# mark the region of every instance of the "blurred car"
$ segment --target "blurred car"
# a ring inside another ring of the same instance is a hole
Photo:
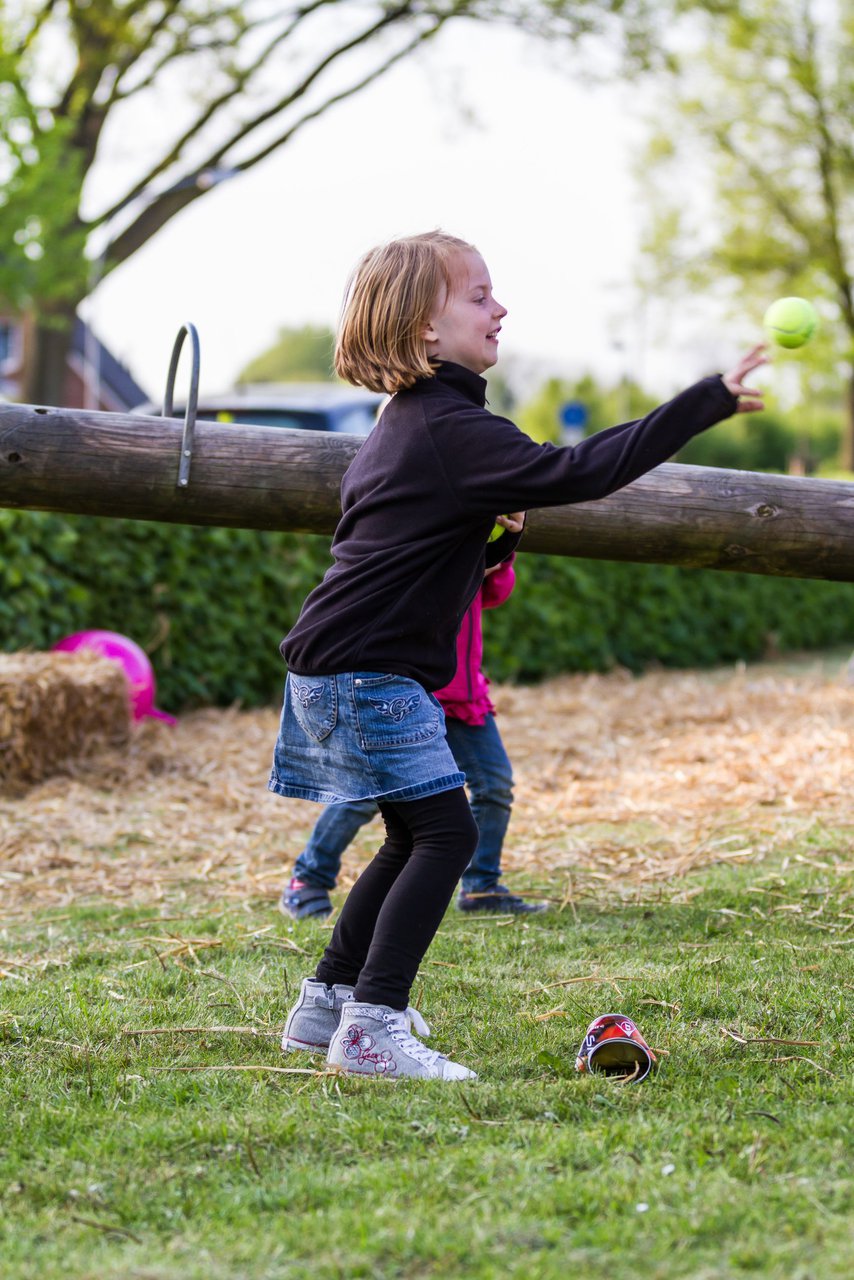
[[[365,436],[371,431],[386,397],[360,388],[328,383],[284,384],[249,384],[220,395],[199,397],[196,418],[200,420],[322,431]],[[159,416],[163,407],[150,402],[133,410],[136,415]],[[185,403],[176,401],[173,406],[173,417],[184,418]]]

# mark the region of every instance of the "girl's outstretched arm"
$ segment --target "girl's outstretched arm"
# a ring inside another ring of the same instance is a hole
[[[761,393],[743,383],[750,370],[765,362],[764,350],[755,347],[725,375],[719,374],[702,379],[640,419],[600,431],[569,447],[535,443],[510,421],[474,408],[466,418],[460,415],[446,435],[449,460],[446,470],[463,506],[470,511],[484,513],[593,501],[615,492],[674,456],[693,436],[738,412],[750,412],[762,407]],[[500,547],[500,537],[489,548]]]

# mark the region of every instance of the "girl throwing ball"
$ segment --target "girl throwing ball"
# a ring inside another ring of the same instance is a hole
[[[444,687],[454,674],[456,633],[489,568],[511,555],[521,535],[508,532],[489,542],[498,515],[603,498],[665,461],[697,433],[736,413],[762,409],[761,393],[744,386],[744,378],[766,358],[757,346],[724,375],[705,378],[640,420],[604,430],[571,448],[535,443],[508,420],[486,409],[484,372],[496,363],[505,307],[495,298],[487,265],[472,244],[438,231],[385,243],[366,254],[353,273],[345,299],[335,355],[337,373],[350,382],[392,397],[344,476],[341,489],[342,515],[332,544],[333,565],[309,596],[281,648],[288,669],[281,722],[269,787],[278,794],[329,803],[373,798],[383,815],[385,840],[350,892],[314,976],[303,980],[299,1000],[289,1014],[283,1043],[290,1048],[328,1046],[328,1061],[347,1073],[461,1080],[475,1073],[422,1043],[428,1027],[407,1002],[417,971],[479,840],[460,772],[446,741],[443,712],[432,691]]]

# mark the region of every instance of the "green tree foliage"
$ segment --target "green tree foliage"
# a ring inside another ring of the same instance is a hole
[[[276,342],[268,349],[248,363],[238,377],[238,383],[317,381],[333,381],[333,358],[335,335],[328,327],[306,325],[298,328],[284,328],[280,330]]]
[[[58,403],[66,353],[53,332],[57,325],[69,332],[75,308],[87,291],[84,243],[99,278],[129,258],[174,217],[223,180],[238,177],[287,144],[311,121],[360,91],[454,20],[511,21],[523,30],[572,39],[607,29],[636,46],[647,21],[644,0],[314,0],[275,4],[269,0],[19,0],[0,9],[0,180],[4,186],[0,232],[0,290],[32,316],[35,348],[25,395],[31,402]],[[133,173],[106,160],[101,143],[109,124],[112,137],[121,136],[128,103],[155,103],[164,93],[174,106],[158,149],[138,148]]]
[[[86,289],[88,270],[84,255],[86,232],[76,219],[81,183],[81,160],[70,144],[70,128],[67,121],[57,121],[49,110],[36,111],[15,82],[13,60],[0,54],[0,246],[7,247],[0,254],[0,297],[15,309],[24,311],[35,297],[54,307],[68,299],[76,301]]]
[[[534,439],[540,442],[562,442],[560,411],[563,405],[573,401],[584,405],[587,412],[586,432],[589,434],[604,428],[633,420],[649,412],[658,402],[628,377],[612,388],[604,386],[593,375],[589,374],[574,382],[553,378],[546,381],[535,396],[517,411],[516,420],[519,426]]]
[[[843,429],[842,414],[838,407],[816,405],[787,415],[769,412],[747,416],[738,416],[692,439],[679,453],[677,461],[688,464],[736,469],[804,474],[833,471],[840,452]]]
[[[814,300],[824,321],[819,339],[794,358],[802,377],[802,403],[832,395],[845,416],[844,465],[854,468],[854,146],[852,142],[852,103],[854,99],[854,10],[849,0],[828,4],[821,0],[748,0],[744,3],[688,5],[692,20],[680,27],[680,41],[668,44],[670,54],[657,98],[655,134],[643,163],[650,213],[648,243],[656,284],[711,290],[740,313],[750,308],[757,322],[772,298],[791,293]]]
[[[789,412],[769,412],[737,417],[695,437],[679,452],[678,461],[686,464],[748,470],[810,474],[833,471],[843,433],[843,414],[831,395],[825,393]],[[560,409],[569,402],[581,403],[587,411],[586,435],[640,417],[651,411],[659,401],[632,380],[624,377],[616,384],[608,386],[589,374],[575,381],[547,379],[534,397],[514,410],[514,421],[536,441],[562,443]]]

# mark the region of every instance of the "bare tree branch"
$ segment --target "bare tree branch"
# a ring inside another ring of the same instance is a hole
[[[156,38],[166,27],[176,11],[180,8],[181,0],[165,0],[161,13],[146,33],[145,40],[130,50],[123,59],[117,59],[115,63],[115,77],[111,91],[106,104],[108,110],[127,95],[121,93],[122,80],[147,52]],[[167,60],[163,60],[157,69],[160,70]],[[148,1],[140,0],[140,7]]]
[[[380,33],[411,14],[411,3],[404,3],[387,12],[375,23],[328,53],[303,78],[299,84],[276,102],[257,114],[237,130],[228,141],[209,156],[208,164],[215,164],[232,148],[264,124],[279,115],[306,94],[321,74],[340,58],[373,39]],[[446,16],[437,16],[425,35],[431,35],[448,20]],[[405,48],[407,52],[421,43],[421,37],[417,36],[410,45]],[[396,55],[383,64],[381,71],[398,60]],[[376,77],[372,75],[362,83],[369,83]],[[344,96],[349,96],[355,89],[347,92]]]
[[[30,50],[47,20],[51,17],[56,7],[57,0],[47,0],[33,17],[30,28],[13,52],[15,58],[21,58]]]
[[[214,168],[234,146],[270,120],[280,115],[306,94],[321,74],[335,62],[357,48],[367,44],[383,31],[412,14],[412,4],[407,1],[385,12],[376,22],[337,46],[321,58],[299,83],[273,104],[233,131],[228,140],[211,153],[205,161],[194,165],[194,171]],[[156,179],[179,162],[185,149],[222,108],[244,91],[248,80],[264,65],[275,50],[294,29],[292,25],[271,39],[249,67],[245,69],[225,91],[209,103],[196,119],[137,183],[114,205],[92,221],[94,226],[106,221],[149,188]],[[353,87],[333,97],[308,118],[316,118],[326,107],[347,97],[374,80],[384,70],[409,52],[449,19],[445,16],[434,18],[433,25],[407,45],[401,54],[393,56]],[[194,199],[203,192],[197,189]],[[250,165],[237,165],[244,169]],[[284,136],[291,136],[292,130]]]
[[[298,24],[304,17],[337,0],[315,0],[312,4],[304,6],[285,29],[273,36],[251,64],[237,74],[228,89],[209,102],[205,108],[183,135],[173,143],[169,151],[118,201],[95,220],[96,224],[108,219],[148,188],[162,174],[178,162],[185,147],[210,121],[222,108],[244,91],[249,80],[267,61],[272,54],[292,35]],[[153,80],[162,67],[179,55],[174,51],[165,56],[153,70],[148,84]],[[122,97],[130,97],[130,92]]]
[[[755,183],[760,183],[768,203],[774,207],[788,226],[800,236],[804,242],[805,251],[809,251],[812,241],[810,230],[798,216],[793,205],[787,200],[782,192],[774,185],[765,169],[760,165],[751,159],[749,155],[737,146],[730,131],[725,129],[715,129],[714,134],[715,140],[722,149],[740,164]]]
[[[316,119],[332,106],[352,96],[380,77],[392,66],[403,59],[428,40],[434,37],[447,19],[436,20],[433,27],[414,38],[410,43],[399,50],[382,65],[348,88],[330,97],[315,109],[306,113],[285,131],[255,154],[234,166],[242,172],[254,166],[292,138],[296,132],[309,122]],[[211,158],[211,165],[217,159],[222,158],[222,154]]]
[[[205,193],[205,185],[191,181],[191,175],[155,199],[141,211],[134,221],[111,241],[103,255],[109,271],[124,262],[175,216]],[[326,99],[314,109],[304,114],[285,131],[252,156],[234,165],[238,172],[245,172],[292,138],[304,125],[317,118],[332,106],[354,95],[381,76],[392,66],[406,57],[418,46],[434,36],[447,19],[443,17],[434,20],[434,24],[429,30],[421,32],[384,62],[346,89]],[[232,144],[210,154],[205,162],[198,166],[199,177],[208,169],[215,169]]]
[[[847,270],[842,235],[838,193],[834,177],[837,167],[834,162],[836,149],[819,76],[815,26],[809,17],[804,24],[804,36],[807,48],[805,63],[806,72],[804,89],[814,104],[818,141],[817,155],[820,180],[827,223],[826,241],[830,272],[835,281],[842,311],[849,329],[854,330],[854,293],[851,276]]]

